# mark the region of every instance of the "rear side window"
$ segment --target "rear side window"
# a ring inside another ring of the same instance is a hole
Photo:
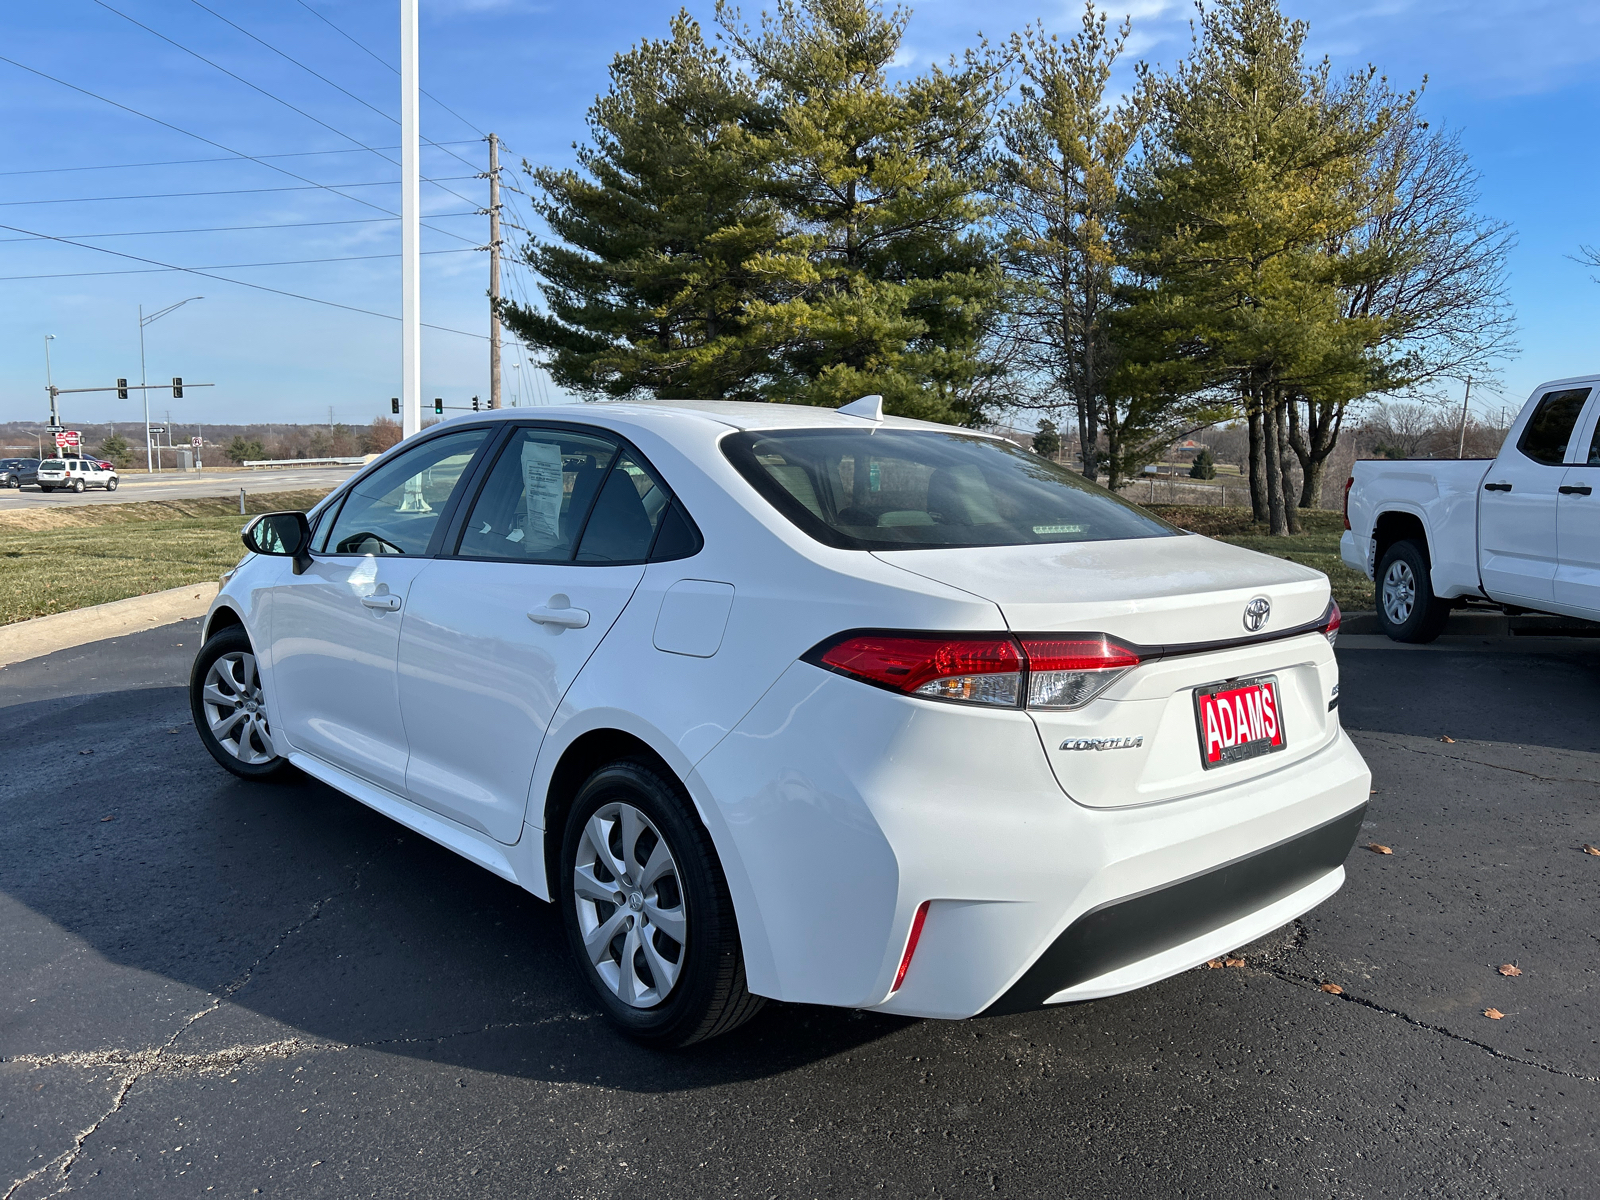
[[[1597,421],[1595,431],[1591,441],[1587,458],[1587,465],[1600,465],[1600,421]]]
[[[954,432],[878,428],[857,430],[814,429],[732,434],[723,440],[724,454],[757,491],[803,531],[827,545],[863,550],[1062,543],[1172,536],[1182,531],[1074,473],[1006,442]]]
[[[572,559],[577,538],[618,452],[618,445],[609,439],[565,430],[521,428],[502,450],[467,518],[457,554],[467,557],[536,562],[567,562]]]
[[[1575,388],[1546,393],[1540,399],[1517,444],[1517,449],[1533,461],[1549,465],[1558,465],[1564,462],[1568,444],[1590,393],[1590,388]]]

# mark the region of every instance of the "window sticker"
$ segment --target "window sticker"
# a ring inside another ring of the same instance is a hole
[[[530,439],[521,445],[521,460],[527,516],[525,526],[530,547],[549,548],[559,541],[559,525],[563,495],[563,464],[559,445]]]

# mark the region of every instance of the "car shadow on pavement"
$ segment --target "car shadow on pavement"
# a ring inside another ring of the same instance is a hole
[[[189,723],[183,688],[151,688],[10,706],[0,814],[10,833],[0,848],[0,891],[38,917],[34,950],[0,973],[0,1004],[23,1018],[6,1025],[0,1054],[114,1048],[142,1027],[135,1012],[95,1012],[96,1005],[125,1006],[150,992],[150,1028],[161,1028],[153,976],[194,990],[182,1003],[198,1011],[207,995],[226,998],[174,1046],[187,1052],[298,1039],[321,1045],[368,1047],[481,1071],[650,1092],[688,1089],[782,1073],[884,1037],[912,1023],[902,1018],[775,1002],[739,1031],[686,1051],[667,1055],[636,1046],[611,1029],[571,965],[557,909],[321,784],[299,775],[283,783],[253,784],[233,779],[208,757]]]

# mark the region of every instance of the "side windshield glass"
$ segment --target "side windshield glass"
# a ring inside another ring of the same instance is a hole
[[[806,533],[830,545],[861,550],[1039,544],[1171,536],[1180,530],[1059,465],[1003,441],[954,432],[891,429],[859,430],[808,429],[734,434],[721,443],[729,460],[763,496]]]
[[[641,562],[645,560],[655,539],[657,529],[670,498],[652,476],[629,455],[623,454],[610,472],[584,533],[577,557],[578,562],[601,563]]]
[[[535,562],[570,562],[583,524],[617,454],[617,444],[605,438],[571,431],[550,429],[520,429],[501,452],[465,523],[458,554],[466,557]]]
[[[1518,450],[1534,461],[1549,465],[1563,464],[1569,441],[1590,393],[1590,388],[1575,388],[1546,393],[1540,399],[1517,443]]]
[[[328,553],[344,555],[424,555],[443,511],[471,460],[487,436],[487,431],[478,427],[436,437],[403,454],[359,482],[350,491],[331,530],[326,545]]]

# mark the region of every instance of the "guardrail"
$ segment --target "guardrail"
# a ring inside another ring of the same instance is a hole
[[[240,465],[247,468],[325,465],[362,465],[376,456],[354,456],[347,457],[309,458],[274,460],[245,460]]]

